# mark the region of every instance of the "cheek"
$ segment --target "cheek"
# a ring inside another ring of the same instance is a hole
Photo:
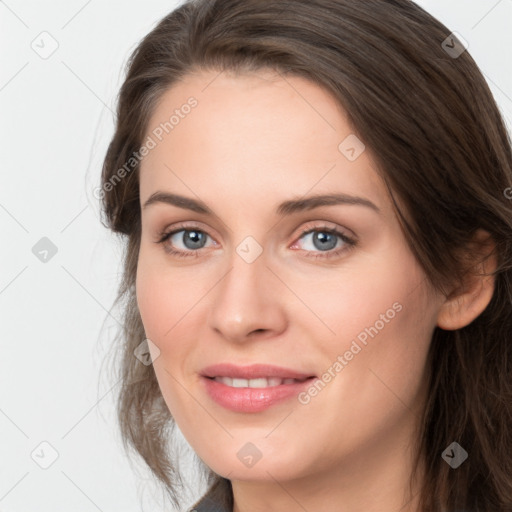
[[[324,327],[316,323],[328,335],[323,338],[330,341],[329,346],[334,349],[340,346],[340,340],[351,340],[358,337],[364,343],[365,337],[370,338],[369,331],[374,334],[376,329],[379,333],[389,332],[406,320],[406,324],[410,315],[422,318],[422,308],[426,306],[426,301],[422,294],[425,276],[411,255],[406,252],[396,250],[387,254],[382,252],[375,256],[355,260],[341,270],[317,281],[304,282],[295,288],[298,295],[304,298],[310,308],[324,323]],[[312,315],[307,315],[307,319],[311,318],[311,324],[316,320]],[[327,328],[331,331],[329,335]]]
[[[141,254],[137,270],[136,285],[136,294],[138,307],[147,337],[154,341],[160,347],[158,341],[166,331],[170,328],[168,316],[163,313],[170,309],[166,303],[171,298],[164,291],[164,287],[161,286],[161,282],[157,278],[157,272],[151,269],[150,265],[145,264],[146,258]]]
[[[208,312],[209,303],[206,294],[213,284],[208,285],[207,276],[201,276],[185,267],[178,268],[170,266],[161,255],[141,246],[136,279],[136,298],[146,336],[158,347],[159,354],[153,365],[163,393],[169,405],[173,395],[182,391],[171,376],[174,376],[180,380],[191,371],[188,365],[198,351],[197,341],[204,337],[200,331],[205,324],[204,315]]]
[[[199,292],[195,290],[193,280],[186,280],[179,270],[173,270],[167,265],[161,263],[163,257],[159,254],[155,254],[142,245],[137,268],[136,287],[137,302],[147,337],[155,341],[161,350],[165,349],[163,342],[171,337],[174,332],[179,329],[179,322],[190,309]]]
[[[408,403],[414,402],[423,377],[428,350],[435,325],[436,307],[426,293],[427,282],[424,273],[412,256],[405,250],[376,261],[374,265],[366,266],[367,272],[350,269],[346,274],[322,286],[322,294],[309,295],[308,303],[330,329],[330,335],[319,337],[324,339],[320,346],[327,364],[326,370],[339,361],[338,356],[344,358],[342,370],[339,364],[332,370],[338,375],[343,375],[332,388],[344,393],[349,391],[345,386],[357,389],[359,398],[371,408],[397,400],[396,395]],[[380,396],[380,403],[371,397]]]
[[[137,303],[146,335],[157,348],[158,352],[153,349],[158,356],[153,358],[153,368],[163,396],[169,410],[174,417],[180,417],[181,403],[177,398],[180,394],[180,388],[173,376],[180,374],[176,365],[185,360],[185,353],[188,349],[186,343],[173,343],[173,339],[179,340],[185,335],[184,330],[186,323],[182,320],[188,310],[187,299],[181,291],[181,287],[165,273],[165,269],[159,266],[155,258],[150,259],[141,247],[137,270],[136,285],[136,293]]]

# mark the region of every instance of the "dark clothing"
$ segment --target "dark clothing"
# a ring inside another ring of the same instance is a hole
[[[233,509],[231,484],[229,480],[222,478],[214,484],[213,484],[203,497],[190,508],[190,512],[232,512]]]

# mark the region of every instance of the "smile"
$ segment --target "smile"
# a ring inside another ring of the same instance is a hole
[[[275,386],[294,384],[307,379],[302,380],[290,378],[280,378],[276,377],[248,379],[227,377],[215,377],[214,380],[227,386],[235,388],[262,388],[277,387]]]

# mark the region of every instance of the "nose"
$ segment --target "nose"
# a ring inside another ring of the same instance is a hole
[[[282,284],[268,267],[264,253],[250,264],[234,252],[231,268],[216,286],[212,295],[213,304],[209,318],[210,328],[227,340],[237,343],[258,339],[275,337],[284,331],[287,325],[287,318],[285,304],[286,294]]]

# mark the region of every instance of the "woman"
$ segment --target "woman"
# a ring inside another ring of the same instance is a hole
[[[446,511],[512,511],[512,373],[511,312],[512,205],[507,193],[512,183],[511,142],[490,90],[463,43],[443,25],[409,0],[273,0],[198,0],[184,3],[160,22],[133,52],[119,98],[117,127],[104,162],[101,193],[108,227],[126,238],[126,257],[119,300],[124,299],[122,383],[118,411],[123,439],[139,453],[178,505],[179,469],[168,445],[171,427],[177,425],[197,455],[210,489],[194,507],[195,511]]]

